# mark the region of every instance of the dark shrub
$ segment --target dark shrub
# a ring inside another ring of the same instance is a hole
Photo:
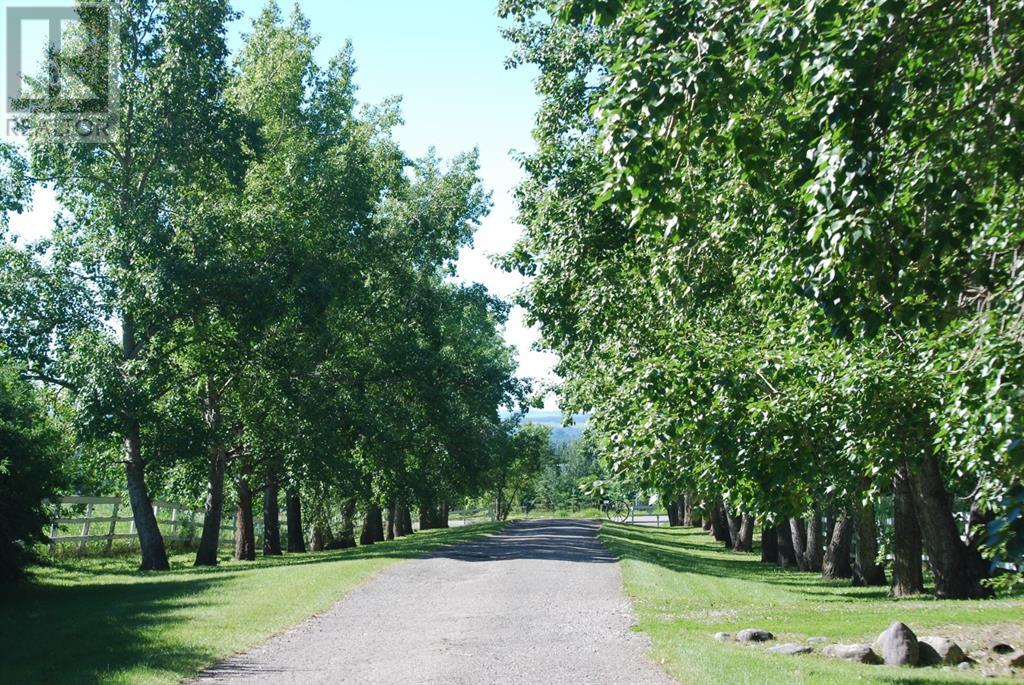
[[[19,378],[16,372],[8,366],[0,365],[0,584],[21,577],[25,565],[31,558],[32,544],[45,541],[44,529],[49,518],[42,501],[54,495],[59,479],[58,475],[59,441],[36,388]]]

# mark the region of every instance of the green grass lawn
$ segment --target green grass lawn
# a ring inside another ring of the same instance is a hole
[[[0,682],[27,685],[31,683],[112,683],[152,684],[175,683],[229,655],[259,643],[283,629],[325,609],[376,572],[388,566],[438,548],[498,531],[504,524],[486,524],[446,530],[426,531],[396,541],[348,550],[261,558],[256,562],[227,562],[215,568],[192,569],[192,554],[174,555],[170,573],[135,572],[136,558],[84,559],[33,568],[31,584],[0,590]]]
[[[780,685],[849,683],[1015,682],[982,677],[980,665],[970,674],[933,668],[912,669],[852,664],[815,655],[793,656],[766,654],[766,647],[717,642],[712,635],[719,631],[734,633],[750,626],[774,632],[778,643],[804,641],[811,636],[824,636],[839,642],[870,642],[894,620],[904,621],[919,635],[937,634],[956,638],[967,649],[975,643],[985,648],[989,640],[999,636],[1014,645],[1024,634],[1024,600],[940,601],[928,598],[895,601],[886,597],[886,588],[852,588],[848,582],[823,582],[817,574],[788,571],[760,563],[758,554],[736,554],[725,550],[705,533],[691,529],[643,528],[605,523],[599,537],[620,559],[626,593],[633,598],[641,630],[653,640],[652,658],[682,682],[694,685],[735,684]]]

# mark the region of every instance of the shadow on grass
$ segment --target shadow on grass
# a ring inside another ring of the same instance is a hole
[[[162,673],[161,680],[178,680],[177,674],[192,673],[224,656],[191,641],[167,638],[168,630],[219,611],[217,596],[237,590],[237,575],[268,569],[381,558],[409,559],[421,557],[501,530],[505,524],[498,523],[422,532],[398,540],[344,550],[260,558],[257,562],[228,562],[216,567],[192,568],[190,554],[175,555],[172,571],[161,573],[136,571],[136,558],[54,561],[32,569],[31,582],[0,588],[0,683],[102,683],[129,671],[136,677],[143,673]]]
[[[200,603],[193,596],[218,587],[222,583],[218,577],[175,579],[161,582],[74,585],[34,585],[23,587],[16,598],[5,592],[0,618],[0,680],[11,683],[76,683],[87,684],[107,682],[113,673],[142,663],[149,669],[181,672],[206,662],[215,656],[200,648],[178,644],[170,651],[166,644],[146,637],[184,619],[175,615],[184,602]]]
[[[789,591],[812,596],[824,601],[870,601],[887,597],[887,589],[854,587],[847,580],[824,581],[819,574],[786,569],[773,565],[761,563],[759,550],[749,554],[733,553],[711,540],[706,533],[692,529],[660,529],[609,523],[602,528],[600,537],[619,558],[628,558],[655,564],[674,571],[780,586]],[[914,599],[929,599],[925,595]]]

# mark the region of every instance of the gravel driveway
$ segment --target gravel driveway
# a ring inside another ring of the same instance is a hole
[[[596,538],[598,524],[586,521],[540,520],[512,524],[498,535],[436,552],[427,557],[392,566],[349,594],[325,613],[307,621],[244,654],[228,659],[200,676],[196,683],[349,683],[526,684],[537,685],[578,683],[601,684],[636,683],[669,685],[674,682],[645,658],[646,639],[630,630],[632,609],[621,591],[617,561]]]

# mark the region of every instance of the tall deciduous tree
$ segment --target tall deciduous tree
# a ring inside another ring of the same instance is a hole
[[[227,140],[225,20],[231,15],[226,2],[124,0],[108,3],[118,34],[114,45],[118,112],[107,141],[95,143],[72,141],[41,119],[33,122],[29,143],[33,171],[54,189],[62,209],[50,244],[40,248],[47,256],[25,273],[27,297],[14,297],[12,352],[24,361],[32,377],[76,390],[83,421],[94,431],[121,436],[128,493],[140,541],[143,570],[167,569],[167,558],[146,487],[146,463],[157,455],[145,447],[156,403],[168,390],[168,357],[178,346],[177,326],[191,315],[202,283],[202,264],[194,262],[195,248],[208,240],[217,223],[208,188],[225,184],[233,157]],[[107,17],[102,12],[85,23],[85,30],[108,31]]]

